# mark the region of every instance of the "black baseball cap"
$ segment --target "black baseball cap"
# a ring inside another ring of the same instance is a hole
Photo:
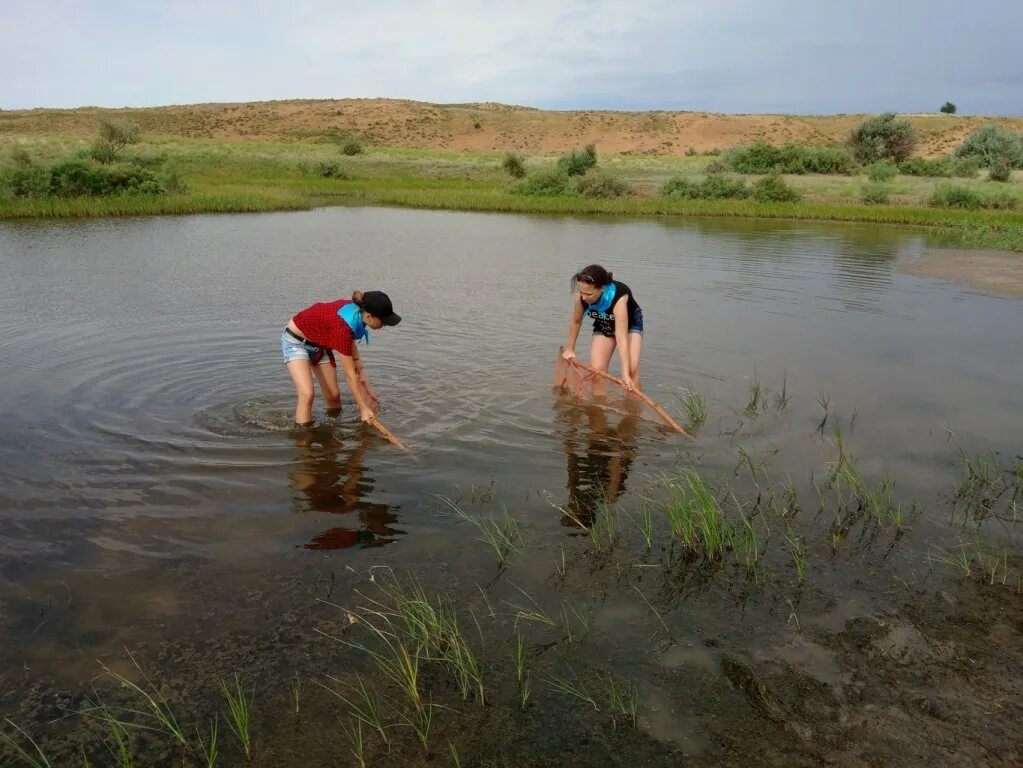
[[[386,326],[395,326],[401,321],[401,317],[394,312],[391,300],[386,293],[379,291],[365,291],[362,297],[362,309],[368,312],[377,318]]]

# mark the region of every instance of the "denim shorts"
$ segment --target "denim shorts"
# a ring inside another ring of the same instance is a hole
[[[285,330],[281,336],[281,349],[285,364],[297,360],[305,360],[318,365],[330,364],[331,360],[327,354],[322,354],[321,348],[309,342],[301,342]]]

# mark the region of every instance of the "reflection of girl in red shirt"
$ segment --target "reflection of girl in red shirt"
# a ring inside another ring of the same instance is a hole
[[[369,331],[396,325],[402,320],[395,312],[389,297],[381,291],[356,292],[348,299],[313,304],[292,317],[281,337],[282,353],[296,389],[295,421],[297,426],[311,426],[314,396],[313,381],[314,373],[325,396],[328,415],[337,415],[342,410],[334,351],[341,355],[342,367],[363,421],[372,419],[376,400],[367,382],[355,341],[364,340],[369,343]]]

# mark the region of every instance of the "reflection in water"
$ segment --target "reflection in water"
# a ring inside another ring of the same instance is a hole
[[[587,402],[568,395],[561,395],[555,399],[555,416],[563,436],[567,465],[569,501],[563,523],[572,526],[591,526],[601,505],[615,503],[626,490],[626,481],[636,452],[637,434],[641,406],[625,399],[621,411],[608,409],[603,403]]]
[[[372,436],[362,427],[355,437],[355,445],[347,448],[328,427],[321,427],[295,433],[295,442],[301,453],[301,464],[291,474],[291,486],[302,494],[298,499],[298,509],[340,515],[358,512],[359,527],[338,526],[330,528],[302,546],[308,550],[330,550],[354,547],[362,548],[380,546],[390,543],[403,532],[390,526],[398,520],[395,509],[384,503],[366,501],[365,497],[373,491],[373,485],[364,462],[364,455]]]

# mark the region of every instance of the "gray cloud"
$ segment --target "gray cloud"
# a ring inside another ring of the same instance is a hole
[[[0,107],[152,105],[209,101],[386,96],[448,102],[491,100],[553,108],[684,109],[736,112],[823,112],[932,111],[949,98],[965,113],[1023,114],[1023,60],[1014,49],[1023,25],[1023,2],[980,0],[968,5],[950,0],[867,0],[857,3],[798,0],[632,0],[565,0],[555,4],[533,0],[493,5],[462,0],[379,0],[372,4],[337,3],[333,0],[232,2],[171,0],[156,4],[51,0],[30,4],[15,0],[0,0]]]

